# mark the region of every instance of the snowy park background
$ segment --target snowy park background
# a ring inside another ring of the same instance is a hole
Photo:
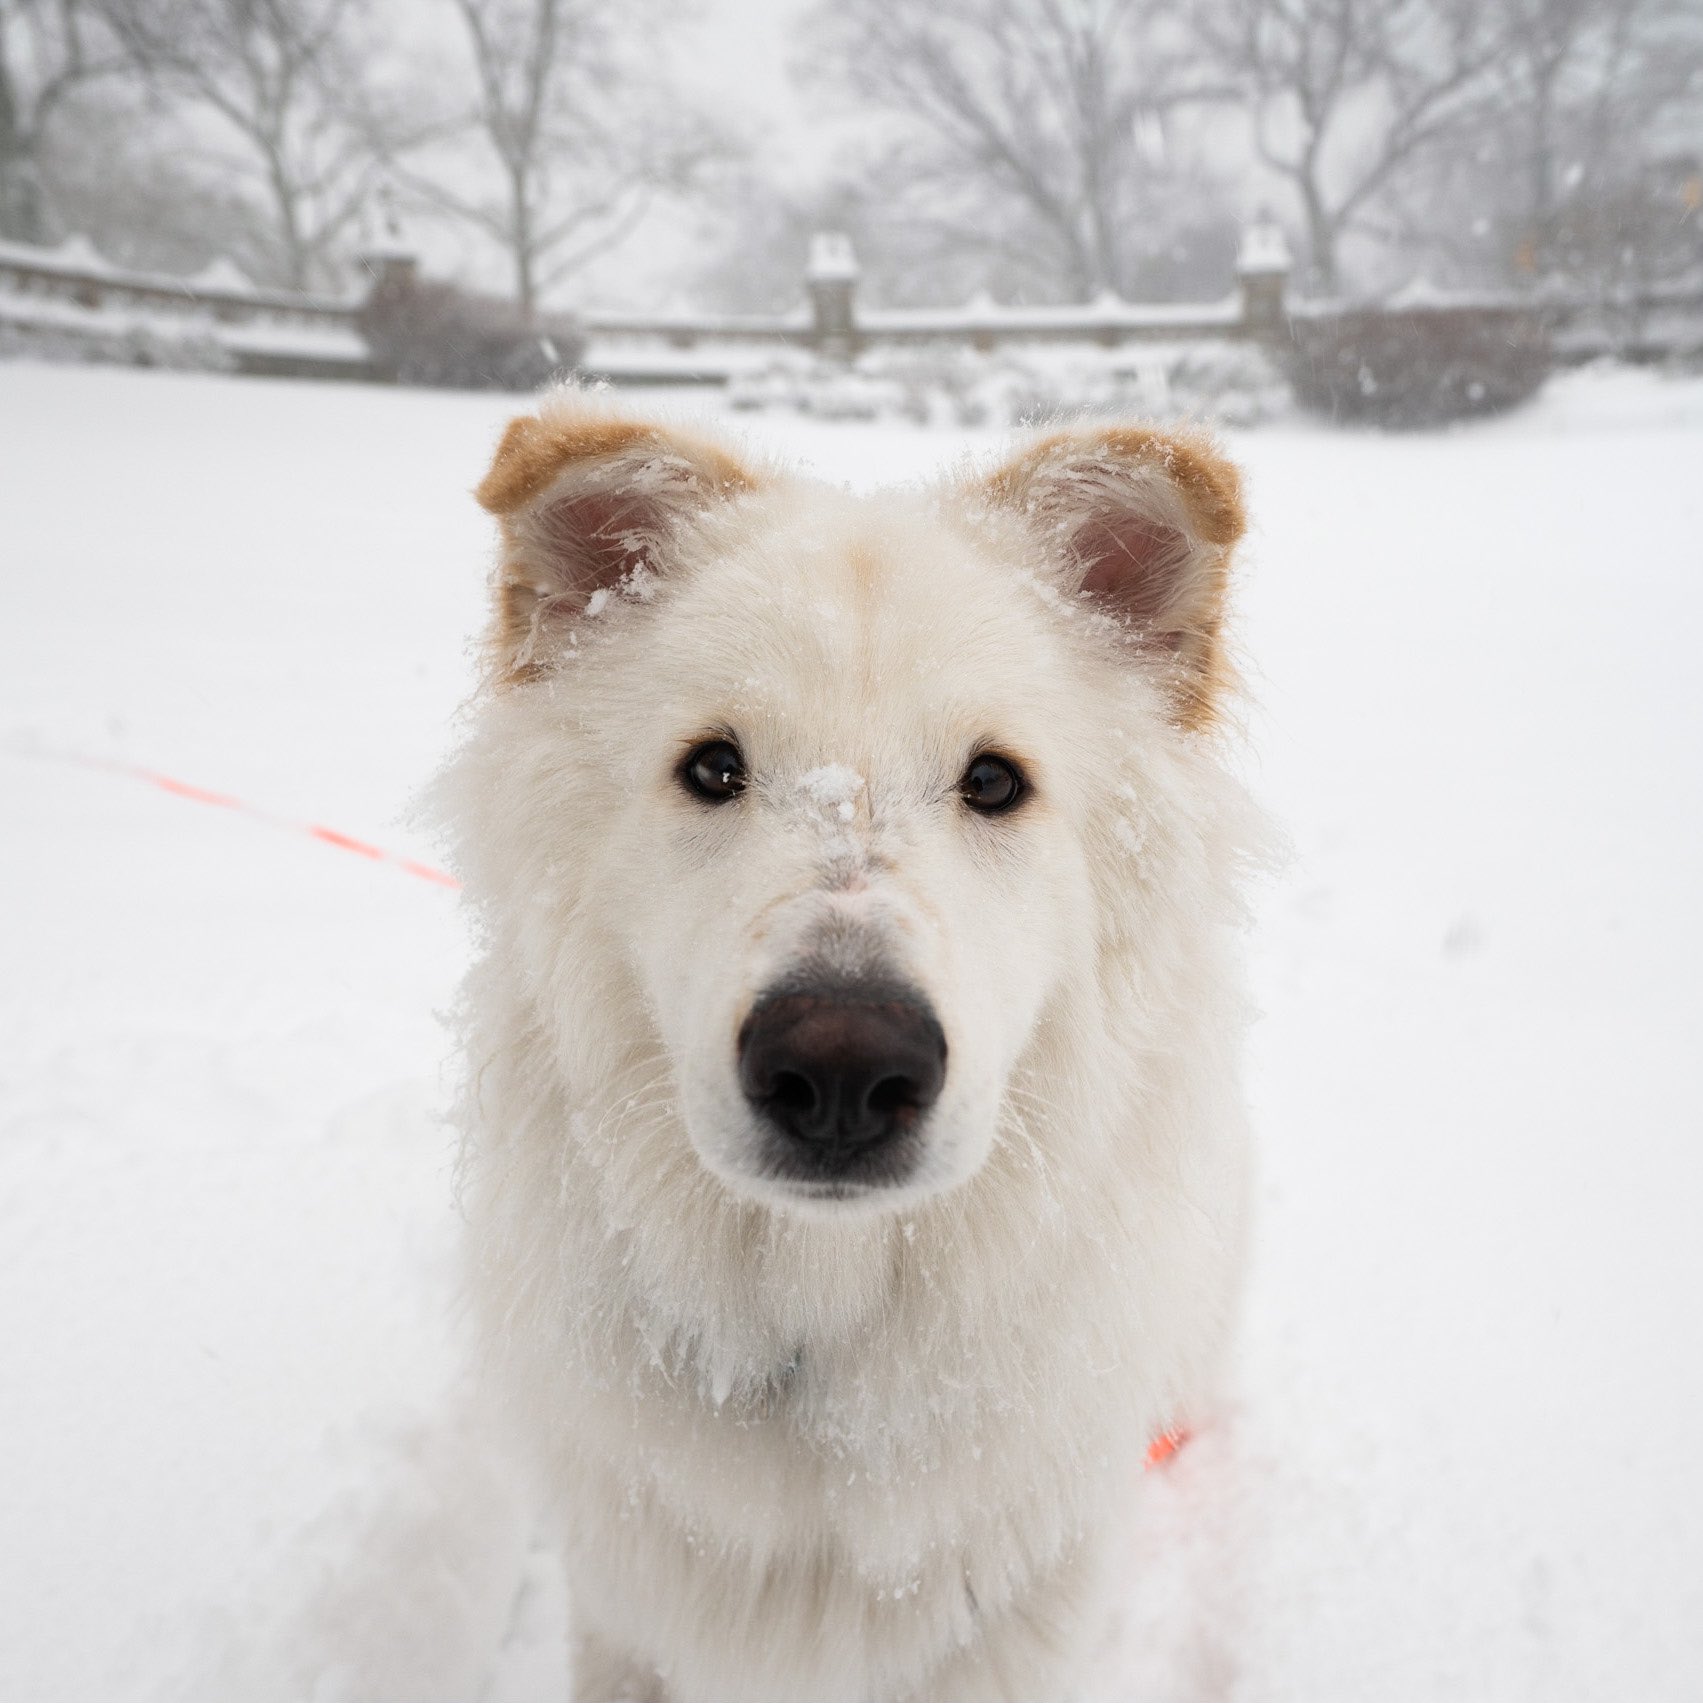
[[[1145,1487],[1119,1643],[1107,1652],[1096,1703],[1694,1703],[1703,1690],[1703,1239],[1703,10],[1691,0],[826,0],[313,0],[0,0],[0,1699],[77,1703],[560,1703],[566,1686],[561,1585],[474,1379],[459,1304],[447,1029],[469,940],[410,807],[456,739],[493,541],[469,493],[533,381],[559,369],[695,382],[633,391],[634,405],[691,415],[862,488],[997,452],[1012,421],[1145,410],[1214,424],[1247,474],[1253,530],[1240,560],[1235,629],[1251,692],[1246,770],[1294,851],[1258,892],[1250,1082],[1262,1158],[1257,1258],[1227,1411]]]
[[[512,1482],[460,1380],[442,1013],[467,955],[454,895],[396,869],[68,758],[136,763],[430,861],[405,811],[449,743],[481,611],[487,526],[468,496],[512,399],[17,365],[0,369],[0,759],[6,792],[0,1098],[0,1689],[17,1698],[541,1699],[561,1696],[560,1609]],[[1257,698],[1251,775],[1297,845],[1293,868],[1261,898],[1253,1091],[1264,1158],[1261,1244],[1232,1412],[1155,1482],[1130,1603],[1169,1655],[1135,1638],[1107,1695],[1134,1698],[1688,1700],[1703,1681],[1703,1522],[1698,961],[1703,958],[1703,685],[1694,659],[1703,507],[1703,381],[1576,374],[1519,417],[1450,434],[1396,438],[1290,425],[1236,436],[1256,523],[1241,575],[1239,627]],[[908,478],[990,441],[964,434],[759,419],[756,440],[859,483]]]

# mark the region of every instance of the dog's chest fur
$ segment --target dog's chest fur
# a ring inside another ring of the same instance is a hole
[[[765,1692],[762,1649],[750,1648],[734,1696],[833,1696],[903,1695],[893,1675],[956,1646],[1005,1605],[1082,1566],[1130,1490],[1131,1458],[1206,1374],[1201,1345],[1220,1341],[1223,1320],[1198,1297],[1224,1294],[1233,1249],[1200,1238],[1182,1197],[1201,1180],[1069,1164],[1070,1131],[1051,1132],[1055,1160],[1044,1171],[1016,1144],[1000,1149],[967,1191],[907,1217],[841,1226],[791,1222],[734,1203],[687,1160],[665,1118],[573,1115],[541,1064],[510,1054],[485,1075],[482,1093],[508,1136],[484,1149],[470,1176],[469,1211],[482,1253],[479,1292],[490,1335],[510,1346],[509,1371],[554,1486],[582,1600],[605,1580],[660,1579],[672,1606],[663,1620],[620,1587],[588,1608],[662,1665],[727,1645],[726,1617],[769,1628],[791,1654]],[[883,1680],[844,1656],[834,1674],[813,1671],[792,1646],[825,1616],[841,1626],[842,1646],[895,1664]],[[718,1695],[704,1675],[685,1696]]]

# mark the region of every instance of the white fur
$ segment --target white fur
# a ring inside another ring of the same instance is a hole
[[[485,694],[441,792],[484,943],[466,990],[465,1198],[477,1309],[556,1503],[572,1583],[577,1696],[699,1703],[833,1703],[1066,1698],[1102,1630],[1112,1553],[1151,1437],[1200,1414],[1225,1346],[1242,1259],[1247,1160],[1234,1057],[1243,1015],[1234,939],[1251,818],[1214,737],[1175,727],[1163,681],[1121,631],[1069,596],[1039,528],[949,490],[859,497],[777,475],[676,527],[640,600],[616,591],[557,635],[550,673]],[[742,1013],[797,954],[827,937],[879,955],[929,995],[949,1040],[948,1073],[919,1176],[902,1188],[840,1204],[798,1199],[756,1173],[733,1047]],[[673,770],[685,746],[721,728],[737,731],[754,778],[734,805],[709,808],[682,793]],[[957,776],[983,743],[1024,755],[1037,796],[1008,818],[976,818],[955,795]]]

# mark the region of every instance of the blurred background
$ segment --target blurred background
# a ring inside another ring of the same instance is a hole
[[[1291,398],[1335,416],[1415,421],[1488,411],[1527,397],[1554,361],[1695,354],[1703,342],[1698,252],[1703,220],[1703,15],[1693,0],[723,0],[691,7],[579,0],[5,0],[0,33],[0,350],[522,389],[559,373],[731,384],[742,403],[1010,418],[1093,399],[1263,417]]]
[[[453,743],[470,693],[493,539],[470,495],[506,422],[543,383],[576,379],[865,490],[997,455],[1025,423],[1134,414],[1210,425],[1245,471],[1253,526],[1239,559],[1234,633],[1250,693],[1236,761],[1294,849],[1255,893],[1249,1089],[1264,1157],[1244,1340],[1221,1415],[1147,1486],[1122,1621],[1094,1697],[1124,1703],[1692,1702],[1703,1693],[1703,1064],[1703,669],[1703,5],[1697,0],[847,0],[0,0],[0,1695],[71,1702],[541,1703],[566,1696],[565,1602],[538,1510],[507,1457],[460,1338],[449,1031],[469,930],[413,801]]]

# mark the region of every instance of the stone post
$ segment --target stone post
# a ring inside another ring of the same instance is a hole
[[[806,271],[806,284],[812,311],[811,343],[818,352],[833,359],[849,360],[857,353],[858,341],[855,312],[855,291],[860,269],[849,237],[842,232],[819,232],[811,238]]]
[[[1267,341],[1284,334],[1288,325],[1287,290],[1293,263],[1283,231],[1269,213],[1261,211],[1244,231],[1236,263],[1243,335]]]
[[[404,226],[393,187],[387,182],[380,184],[366,212],[363,244],[356,261],[369,277],[366,301],[382,309],[396,306],[411,295],[418,280],[419,263],[415,244],[410,240]]]
[[[358,264],[367,274],[370,280],[367,293],[369,300],[375,298],[390,302],[410,293],[417,281],[419,264],[417,255],[399,250],[369,250],[358,255]]]

